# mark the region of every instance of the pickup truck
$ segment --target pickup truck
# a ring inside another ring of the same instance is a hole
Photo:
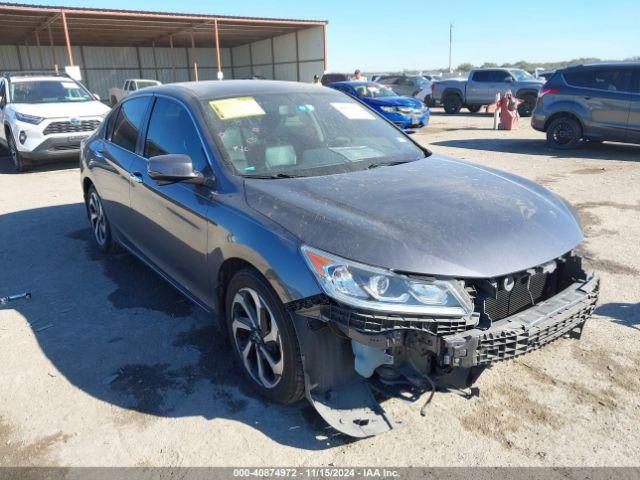
[[[119,101],[131,93],[143,88],[161,85],[161,82],[156,80],[142,79],[126,79],[122,88],[112,88],[108,90],[109,97],[111,106],[113,106]]]
[[[503,94],[510,90],[515,96],[523,101],[518,107],[519,114],[524,117],[530,116],[536,102],[538,92],[544,83],[544,80],[538,79],[524,70],[512,68],[494,68],[492,69],[477,69],[471,71],[467,80],[452,79],[435,82],[432,89],[432,101],[434,105],[442,105],[448,114],[457,114],[464,106],[472,113],[478,112],[482,106],[494,103],[497,92]]]

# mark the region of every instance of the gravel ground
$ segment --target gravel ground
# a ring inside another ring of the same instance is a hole
[[[11,174],[7,157],[0,159],[0,295],[30,290],[34,299],[0,309],[0,465],[123,466],[321,465],[406,466],[551,466],[640,465],[640,396],[640,260],[638,242],[640,235],[640,147],[614,144],[589,144],[567,153],[547,149],[542,135],[532,130],[525,119],[520,130],[512,132],[491,131],[492,117],[467,114],[447,116],[435,109],[430,127],[415,136],[436,152],[503,169],[536,180],[571,201],[581,214],[587,238],[583,248],[603,278],[599,307],[580,341],[563,339],[519,359],[495,365],[479,379],[480,396],[469,401],[454,394],[437,394],[424,419],[419,413],[419,404],[390,399],[383,406],[406,426],[372,439],[351,441],[330,431],[304,402],[287,407],[270,404],[251,395],[230,358],[231,351],[218,337],[216,324],[128,254],[106,258],[94,248],[83,211],[78,172],[74,164],[48,166],[27,174]]]

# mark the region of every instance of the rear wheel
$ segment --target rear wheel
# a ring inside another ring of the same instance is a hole
[[[535,102],[536,104],[537,97],[531,94],[529,94],[522,97],[523,102],[518,105],[518,112],[521,117],[527,117],[531,116],[532,112],[535,107]]]
[[[549,125],[546,133],[548,145],[553,148],[560,149],[570,149],[575,147],[582,141],[582,128],[579,122],[573,118],[569,117],[561,117],[552,121]]]
[[[106,253],[111,251],[116,253],[118,246],[113,239],[110,224],[103,206],[102,200],[94,186],[90,186],[85,200],[87,212],[95,241],[98,247],[101,251]]]
[[[31,164],[23,157],[18,149],[13,136],[10,130],[6,130],[7,143],[11,159],[15,170],[19,172],[23,172],[27,171],[31,168]]]
[[[116,105],[117,101],[117,99],[113,96],[111,96],[110,101],[111,107],[114,107]]]
[[[479,112],[482,106],[480,105],[471,105],[467,106],[467,108],[471,113],[475,113]]]
[[[461,98],[455,94],[448,94],[443,101],[443,105],[444,109],[447,114],[455,114],[459,113],[463,106]]]
[[[257,391],[264,396],[279,403],[292,403],[302,398],[304,394],[304,378],[301,356],[297,338],[293,324],[284,306],[270,286],[259,273],[248,267],[234,275],[229,284],[225,299],[225,312],[228,331],[236,357],[245,375]]]

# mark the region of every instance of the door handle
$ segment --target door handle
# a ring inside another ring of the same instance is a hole
[[[130,180],[136,183],[142,183],[143,181],[142,174],[143,173],[135,171],[137,172],[132,172],[130,175]]]
[[[583,98],[586,100],[589,100],[593,97],[589,96],[584,96]]]

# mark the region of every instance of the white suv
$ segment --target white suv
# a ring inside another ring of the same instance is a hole
[[[63,158],[78,155],[81,141],[95,131],[110,109],[102,103],[80,83],[65,75],[21,72],[0,76],[0,143],[8,148],[13,164],[18,171],[24,171],[30,168],[33,162],[50,159]]]

